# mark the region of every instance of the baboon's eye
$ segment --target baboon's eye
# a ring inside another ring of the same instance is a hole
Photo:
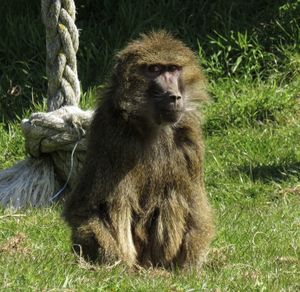
[[[163,67],[162,65],[158,64],[151,64],[153,65],[149,65],[148,68],[148,72],[153,74],[154,73],[158,74],[159,73],[162,71]]]
[[[180,71],[181,69],[181,67],[180,66],[171,64],[170,66],[169,64],[167,70],[170,72]]]

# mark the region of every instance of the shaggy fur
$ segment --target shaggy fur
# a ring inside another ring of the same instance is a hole
[[[194,55],[184,44],[163,31],[143,36],[138,40],[131,43],[117,55],[117,63],[109,86],[97,109],[91,126],[87,158],[77,186],[66,202],[64,213],[65,219],[72,229],[72,241],[75,249],[81,252],[88,260],[109,263],[120,260],[131,266],[137,264],[144,266],[183,267],[200,267],[214,233],[211,207],[208,202],[204,187],[203,174],[203,142],[198,114],[193,108],[192,101],[206,100],[205,81]],[[185,112],[180,120],[173,124],[158,124],[153,121],[153,109],[149,105],[147,99],[148,81],[138,72],[141,65],[154,63],[165,64],[176,64],[182,67],[181,86],[185,96]]]

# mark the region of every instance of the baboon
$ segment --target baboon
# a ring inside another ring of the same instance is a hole
[[[67,200],[64,209],[64,217],[72,230],[72,240],[75,251],[82,254],[87,260],[110,264],[120,260],[129,266],[137,265],[145,267],[150,266],[170,268],[200,267],[213,236],[214,228],[212,212],[205,192],[203,176],[203,143],[197,102],[206,100],[205,79],[197,62],[197,58],[187,46],[163,30],[143,35],[137,40],[132,42],[117,55],[117,61],[107,88],[96,109],[90,129],[87,156],[76,187]]]

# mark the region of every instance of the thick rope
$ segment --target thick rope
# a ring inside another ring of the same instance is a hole
[[[85,137],[91,121],[93,113],[93,111],[84,111],[77,107],[73,106],[66,106],[48,113],[42,112],[32,113],[29,119],[23,119],[21,124],[25,141],[26,152],[32,156],[38,158],[42,156],[46,153],[50,153],[51,155],[58,151],[71,152],[75,144],[79,140],[78,151],[86,151],[86,144]]]
[[[30,118],[22,121],[22,128],[25,139],[26,152],[29,154],[26,159],[10,168],[0,172],[0,205],[7,207],[20,208],[30,206],[44,206],[50,203],[50,198],[54,199],[64,192],[72,190],[76,182],[76,177],[84,161],[86,150],[86,134],[93,115],[93,111],[83,111],[77,107],[80,99],[80,86],[77,74],[76,54],[79,44],[78,31],[74,23],[75,19],[75,7],[74,0],[42,0],[42,16],[46,29],[47,62],[46,66],[48,81],[48,113],[33,113]]]
[[[42,0],[41,3],[42,18],[46,29],[46,46],[47,50],[46,71],[48,79],[48,111],[52,111],[66,105],[78,105],[80,97],[80,85],[77,73],[76,53],[79,45],[79,35],[75,23],[75,5],[73,0]]]

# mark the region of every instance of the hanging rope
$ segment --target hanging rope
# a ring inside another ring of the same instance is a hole
[[[76,176],[81,168],[86,152],[86,136],[92,117],[93,111],[84,111],[78,108],[80,97],[80,85],[77,75],[76,54],[79,44],[78,31],[75,25],[75,7],[74,0],[41,0],[42,16],[46,31],[46,45],[47,49],[46,66],[46,71],[48,79],[48,113],[33,113],[29,118],[22,121],[22,128],[25,139],[25,147],[29,157],[10,168],[0,172],[0,205],[7,207],[20,208],[30,206],[47,206],[51,201],[72,188],[76,182]]]
[[[80,97],[80,84],[77,75],[76,53],[78,49],[79,43],[78,31],[75,24],[75,5],[73,0],[42,0],[41,5],[42,17],[46,30],[46,46],[47,52],[46,67],[46,71],[48,79],[48,112],[59,108],[65,105],[78,105]]]

